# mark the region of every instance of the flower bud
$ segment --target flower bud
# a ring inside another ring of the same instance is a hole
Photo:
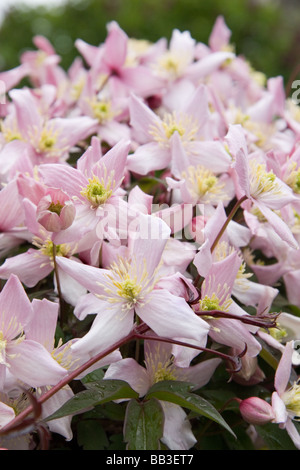
[[[74,220],[76,211],[74,204],[67,194],[59,189],[54,189],[50,188],[46,195],[41,199],[37,207],[37,220],[47,231],[54,232],[58,232],[66,229],[71,226]]]
[[[272,407],[269,403],[264,400],[257,397],[250,397],[240,402],[240,412],[244,420],[251,424],[263,425],[267,423],[272,422],[275,417],[275,415]]]

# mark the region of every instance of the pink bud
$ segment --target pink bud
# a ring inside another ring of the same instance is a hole
[[[245,421],[251,424],[263,425],[267,423],[272,422],[275,416],[272,406],[267,402],[257,397],[250,397],[240,402],[240,410],[241,414]]]
[[[40,201],[37,207],[37,220],[47,231],[54,232],[58,232],[66,229],[71,226],[74,220],[76,211],[74,204],[66,193],[58,189],[49,188],[47,193]]]

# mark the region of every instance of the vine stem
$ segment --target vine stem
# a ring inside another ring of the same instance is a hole
[[[211,252],[213,252],[220,239],[224,233],[229,223],[233,218],[239,208],[243,202],[247,200],[249,198],[245,195],[239,199],[235,204],[228,215],[227,218],[219,232],[211,247]]]
[[[226,220],[221,228],[212,245],[211,246],[211,253],[213,252],[222,236],[224,233],[229,223],[233,218],[239,208],[243,202],[247,200],[249,198],[245,195],[244,195],[236,202],[227,217]],[[198,285],[201,278],[202,277],[198,274],[196,278],[195,277],[194,285],[196,286]]]

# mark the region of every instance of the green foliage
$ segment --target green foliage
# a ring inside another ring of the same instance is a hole
[[[152,399],[144,401],[131,400],[128,404],[126,412],[126,417],[124,425],[124,438],[128,444],[127,447],[128,450],[161,450],[159,439],[162,438],[163,432],[164,416],[162,408],[158,400],[152,397]]]
[[[228,431],[234,435],[233,432],[215,408],[207,401],[198,395],[190,392],[191,386],[192,385],[184,382],[166,381],[161,381],[152,386],[147,394],[147,398],[156,398],[160,400],[170,402],[192,411],[214,421],[225,428]]]

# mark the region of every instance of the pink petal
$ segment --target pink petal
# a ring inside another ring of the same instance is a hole
[[[132,358],[126,358],[113,364],[111,364],[105,374],[104,379],[114,379],[123,380],[127,382],[132,388],[138,392],[141,397],[146,394],[151,385],[150,381],[149,376],[146,369],[139,364]]]
[[[5,426],[15,417],[15,413],[12,407],[9,406],[4,403],[0,402],[0,429]]]
[[[0,319],[1,329],[6,340],[7,339],[12,339],[21,331],[16,332],[13,323],[9,322],[9,318],[14,318],[19,325],[24,328],[32,318],[33,313],[31,305],[26,293],[19,279],[15,274],[11,274],[4,286],[0,294]]]
[[[45,299],[41,300],[37,299],[33,299],[32,304],[33,311],[34,315],[31,322],[26,329],[26,338],[30,339],[42,344],[49,352],[52,352],[54,345],[55,331],[56,331],[58,315],[59,304]]]
[[[39,173],[41,176],[43,182],[47,185],[53,187],[57,187],[67,192],[69,196],[76,196],[82,198],[80,192],[88,183],[87,178],[78,170],[68,165],[56,163],[57,164],[43,164],[39,166]]]
[[[145,175],[152,171],[161,170],[167,168],[171,160],[171,154],[169,148],[161,148],[158,143],[154,142],[149,142],[138,147],[136,151],[128,156],[127,162],[127,166],[129,170],[140,175]]]
[[[123,65],[125,61],[127,53],[127,46],[128,38],[126,34],[119,26],[114,20],[108,24],[108,35],[105,41],[104,52],[103,59],[110,68],[115,71],[119,70]]]
[[[197,441],[191,430],[191,426],[190,422],[187,418],[186,414],[181,407],[172,403],[168,402],[161,401],[161,406],[162,406],[165,418],[164,425],[164,431],[163,435],[162,442],[167,445],[169,449],[174,450],[187,450],[194,446]]]
[[[25,89],[14,89],[9,92],[15,106],[17,119],[18,127],[22,135],[26,139],[30,140],[32,131],[39,132],[42,128],[42,117],[38,110],[37,104],[32,94],[29,90]]]
[[[207,335],[209,328],[208,324],[198,317],[189,306],[184,299],[173,295],[164,289],[158,289],[150,293],[145,304],[136,308],[137,315],[159,336],[170,338],[186,338],[198,340],[198,345],[206,344]]]
[[[43,386],[54,385],[66,376],[68,372],[58,364],[41,344],[37,342],[29,340],[25,340],[15,346],[9,348],[9,354],[16,355],[10,361],[10,372],[20,380],[33,387],[39,387]]]
[[[28,287],[33,287],[42,279],[48,276],[52,272],[53,268],[51,265],[49,257],[42,255],[36,250],[30,248],[28,251],[7,259],[0,268],[0,279],[8,279],[11,273],[16,274],[22,283],[23,283]]]
[[[225,22],[224,17],[220,15],[221,16],[218,16],[213,27],[213,29],[210,35],[208,43],[210,47],[213,51],[221,50],[224,46],[227,46],[230,40],[231,35],[231,31],[227,26]]]
[[[293,350],[293,341],[289,341],[286,345],[283,353],[280,360],[275,374],[275,378],[274,382],[275,388],[280,397],[287,388],[291,373],[292,360]]]
[[[140,144],[144,144],[148,142],[153,139],[149,133],[149,129],[155,124],[160,122],[159,118],[140,98],[133,94],[131,94],[129,103],[130,119],[130,123],[133,129],[133,135],[137,140]]]
[[[96,294],[103,294],[104,292],[103,287],[99,284],[105,279],[105,275],[111,271],[105,269],[101,269],[93,266],[86,265],[80,262],[70,259],[63,257],[57,257],[57,263],[59,267],[89,291]]]
[[[148,215],[140,214],[134,222],[131,225],[129,234],[130,238],[128,242],[129,249],[133,256],[138,261],[145,260],[146,262],[148,277],[150,278],[160,263],[163,251],[170,236],[170,230],[167,224],[159,218]]]
[[[132,309],[124,313],[120,309],[120,303],[113,304],[103,301],[99,301],[98,305],[102,307],[98,312],[92,311],[90,313],[98,313],[89,331],[71,346],[71,351],[77,354],[84,355],[92,357],[101,352],[105,352],[109,348],[128,335],[133,327],[134,317],[134,313]]]

